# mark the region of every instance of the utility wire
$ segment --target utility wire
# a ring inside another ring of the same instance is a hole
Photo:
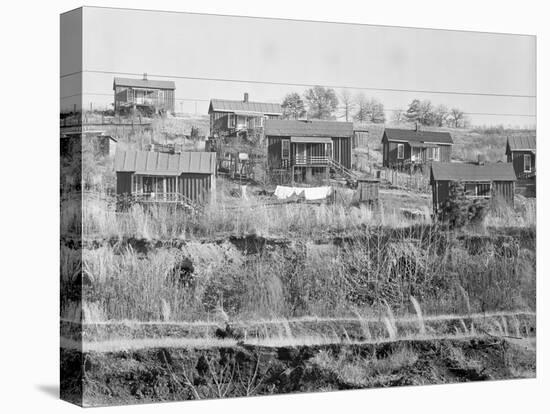
[[[463,112],[464,115],[492,116],[498,116],[521,117],[536,117],[536,115],[526,114],[495,113],[473,112]],[[101,93],[79,93],[77,94],[61,97],[61,99],[65,99],[81,95],[109,96],[113,96],[113,94]],[[174,98],[175,101],[198,102],[211,102],[207,99],[191,98]],[[384,112],[406,112],[406,109],[386,109],[385,107]]]
[[[408,92],[413,93],[436,94],[472,96],[513,97],[514,98],[536,98],[536,95],[510,94],[489,93],[481,92],[470,92],[448,91],[425,90],[403,89],[357,86],[322,85],[326,87],[342,89],[369,90],[391,92]],[[313,84],[276,82],[274,81],[260,81],[232,79],[218,78],[198,77],[175,75],[147,74],[152,77],[190,80],[213,81],[239,83],[260,84],[286,86],[313,87],[319,85]],[[144,73],[123,72],[119,72],[100,70],[85,70],[80,72],[114,75],[137,76],[142,76]],[[62,78],[77,74],[79,72],[75,72],[59,76]]]

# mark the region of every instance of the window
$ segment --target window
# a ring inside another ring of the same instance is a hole
[[[465,195],[473,197],[490,197],[491,193],[491,183],[487,182],[475,183],[470,182],[464,184],[464,189]]]
[[[412,161],[420,161],[421,159],[421,150],[419,147],[415,147],[413,148],[412,149],[412,158],[411,156]]]
[[[281,141],[282,146],[282,150],[281,157],[283,160],[288,159],[289,159],[290,153],[290,140],[286,139],[285,139]]]
[[[248,123],[247,121],[248,121],[247,117],[243,116],[237,116],[237,128],[246,128]]]
[[[228,128],[234,128],[235,126],[236,119],[234,114],[229,114],[228,117]]]
[[[404,144],[398,144],[397,147],[397,159],[404,159]]]
[[[439,161],[440,159],[440,148],[438,147],[434,148],[432,148],[432,159],[435,161]]]
[[[524,154],[524,172],[531,172],[532,166],[531,155],[529,154]]]

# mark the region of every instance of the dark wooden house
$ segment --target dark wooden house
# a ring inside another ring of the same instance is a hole
[[[511,164],[507,163],[478,164],[470,163],[439,163],[435,162],[431,164],[430,180],[432,191],[434,212],[437,213],[448,199],[450,192],[450,184],[453,182],[461,182],[464,186],[466,197],[492,199],[497,197],[503,200],[508,204],[513,206],[514,200],[514,186],[516,181],[516,177]]]
[[[536,136],[518,136],[516,137],[510,137],[507,139],[506,150],[507,161],[512,164],[517,178],[520,179],[535,177],[536,173],[535,157],[536,155]]]
[[[352,148],[353,126],[352,122],[322,121],[308,121],[268,119],[265,124],[265,136],[267,140],[267,147],[268,169],[273,170],[289,170],[292,181],[296,180],[310,182],[316,175],[327,179],[331,169],[344,175],[350,174],[352,159]]]
[[[147,79],[147,75],[145,73],[142,79],[136,79],[119,77],[115,77],[113,82],[114,98],[114,109],[116,114],[138,110],[145,114],[175,112],[175,85],[174,81],[154,80]]]
[[[117,151],[115,158],[115,169],[117,178],[116,189],[117,195],[130,197],[135,201],[146,203],[162,203],[201,204],[212,200],[215,195],[215,182],[216,154],[209,152],[183,152],[179,154],[171,154],[148,151]]]
[[[266,119],[277,119],[282,117],[282,109],[279,103],[269,103],[249,101],[248,93],[245,93],[242,101],[232,100],[212,99],[209,106],[210,126],[210,135],[213,137],[234,137],[241,133],[253,133],[262,129]]]
[[[432,162],[450,162],[453,141],[450,133],[446,132],[427,131],[421,130],[418,127],[412,130],[385,128],[382,139],[383,161],[383,167],[401,169],[409,167],[414,169],[418,168],[423,169],[425,165],[429,165]]]

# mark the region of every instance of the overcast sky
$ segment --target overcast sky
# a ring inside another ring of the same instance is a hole
[[[146,71],[150,79],[170,79],[176,81],[176,111],[207,113],[209,98],[241,99],[244,91],[249,92],[250,100],[280,102],[286,93],[293,91],[303,92],[310,85],[321,85],[358,92],[380,99],[388,110],[404,108],[414,98],[429,99],[435,104],[459,107],[468,113],[473,124],[534,125],[536,85],[535,36],[496,34],[252,18],[95,8],[85,8],[83,14],[83,106],[106,106],[113,102],[112,82],[114,76],[140,77]],[[62,72],[61,97],[72,95],[77,74],[67,76]],[[72,107],[75,97],[62,99],[62,107]],[[498,114],[494,115],[475,115],[475,113]]]

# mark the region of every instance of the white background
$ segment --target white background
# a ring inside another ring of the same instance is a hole
[[[1,15],[1,80],[0,99],[2,122],[0,150],[0,293],[0,315],[2,322],[0,333],[0,410],[4,412],[73,412],[78,408],[58,400],[58,285],[59,236],[58,189],[59,13],[81,6],[81,2],[66,0],[49,3],[48,1],[12,1],[3,4]],[[313,394],[199,402],[176,403],[97,409],[93,412],[182,412],[263,412],[333,412],[512,413],[533,413],[548,411],[550,387],[545,324],[548,319],[545,304],[548,283],[543,280],[548,273],[548,191],[548,130],[549,36],[549,20],[542,1],[420,1],[339,1],[323,3],[319,1],[278,0],[269,2],[231,0],[155,1],[134,0],[130,1],[88,1],[86,5],[109,6],[362,23],[533,34],[537,34],[538,74],[538,225],[538,379],[529,380]]]

